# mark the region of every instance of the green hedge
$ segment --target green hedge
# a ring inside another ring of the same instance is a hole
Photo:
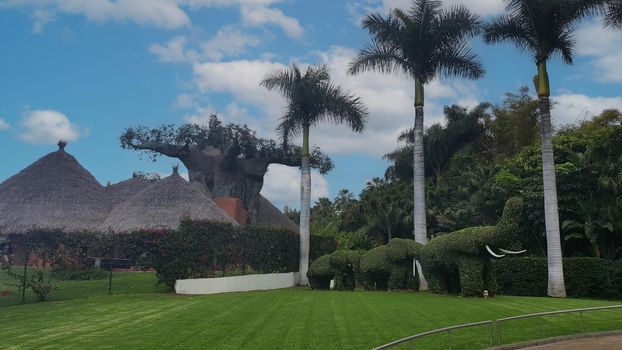
[[[337,240],[333,237],[329,237],[311,234],[310,239],[310,260],[311,262],[324,255],[328,255],[337,250],[338,244]]]
[[[129,258],[131,266],[140,266],[146,269],[152,268],[156,270],[159,282],[173,288],[177,279],[201,277],[212,277],[216,271],[222,272],[228,270],[250,270],[261,273],[271,273],[297,271],[299,263],[299,238],[298,233],[285,229],[249,226],[239,227],[224,223],[198,220],[182,220],[178,230],[149,230],[115,235],[90,232],[64,232],[60,230],[35,230],[25,235],[17,236],[19,245],[36,250],[37,255],[53,263],[54,269],[58,266],[59,273],[81,276],[93,262],[88,257],[116,257]],[[337,246],[336,239],[311,235],[311,259],[333,252]],[[67,262],[76,267],[77,271],[67,271]]]
[[[622,262],[588,257],[572,257],[563,259],[565,283],[567,296],[573,297],[608,298],[622,298]],[[510,295],[537,296],[546,296],[548,275],[546,258],[534,257],[522,257],[520,258],[506,258],[495,261],[493,265],[499,293]]]

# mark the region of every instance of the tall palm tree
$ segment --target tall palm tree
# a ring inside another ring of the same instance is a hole
[[[278,126],[277,131],[284,144],[290,142],[292,137],[302,134],[301,198],[300,223],[300,248],[299,285],[309,285],[306,274],[309,264],[310,226],[310,205],[311,181],[309,151],[309,135],[310,127],[326,121],[338,124],[345,124],[357,133],[363,131],[367,114],[366,108],[359,98],[346,91],[339,86],[332,83],[326,66],[322,65],[309,67],[303,75],[297,65],[293,65],[287,69],[268,73],[260,84],[270,90],[276,90],[288,101],[288,107]]]
[[[555,297],[566,297],[563,270],[559,220],[550,110],[550,88],[547,63],[554,55],[559,54],[565,63],[572,64],[575,41],[573,37],[575,26],[578,21],[601,10],[604,0],[505,0],[506,4],[505,14],[491,20],[485,27],[484,39],[486,43],[491,44],[506,41],[512,42],[517,48],[530,54],[534,60],[538,71],[535,82],[539,99],[539,108],[541,129],[546,237],[547,237],[548,285],[548,295]]]
[[[472,53],[468,44],[468,39],[478,34],[480,26],[479,17],[473,14],[465,6],[456,6],[443,10],[441,1],[427,0],[414,0],[410,10],[393,9],[387,18],[378,13],[369,14],[362,23],[372,37],[371,43],[359,52],[357,57],[350,65],[348,72],[353,75],[366,71],[376,70],[385,73],[404,73],[414,80],[415,94],[414,153],[413,157],[414,185],[414,236],[416,241],[423,244],[427,243],[425,195],[424,150],[423,144],[424,104],[424,85],[429,83],[438,76],[454,76],[473,79],[481,77],[485,72],[476,54]],[[420,264],[416,264],[420,277],[420,290],[427,290],[427,283],[421,272]]]
[[[607,12],[605,22],[607,26],[622,29],[622,0],[610,0],[607,6]]]

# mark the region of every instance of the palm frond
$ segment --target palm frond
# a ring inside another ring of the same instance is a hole
[[[282,118],[281,116],[280,122],[276,129],[277,134],[279,138],[282,142],[284,146],[288,145],[292,139],[299,135],[302,129],[302,124],[300,118],[290,106],[286,114]]]
[[[471,12],[468,8],[463,5],[454,5],[450,9],[442,11],[438,17],[436,34],[435,39],[446,45],[459,44],[463,42],[467,39],[471,38],[479,34],[481,30],[481,21],[479,16]]]
[[[521,51],[532,50],[536,50],[537,44],[528,29],[524,20],[505,14],[493,19],[484,27],[484,34],[483,39],[488,44],[493,44],[503,42],[513,42]]]
[[[376,70],[385,73],[393,73],[402,70],[410,71],[411,70],[408,65],[399,54],[398,50],[392,47],[385,45],[378,41],[374,40],[365,48],[360,50],[355,60],[351,62],[348,68],[348,74],[352,75],[356,75],[363,72]]]
[[[300,71],[297,65],[293,64],[290,68],[279,71],[269,72],[260,83],[260,85],[265,87],[269,90],[276,90],[284,97],[288,98],[295,89],[296,82],[300,81],[301,75]]]
[[[477,79],[484,75],[484,70],[483,66],[479,60],[477,54],[473,53],[467,45],[460,45],[449,48],[445,50],[441,50],[435,60],[438,64],[437,71],[444,76],[454,76],[472,79]]]
[[[607,6],[607,11],[605,19],[605,23],[607,27],[622,29],[622,0],[611,0]]]
[[[318,92],[318,100],[323,100],[321,114],[318,114],[316,122],[323,118],[327,118],[335,124],[345,124],[356,132],[362,132],[365,125],[367,114],[367,110],[360,98],[353,95],[339,86],[332,84],[325,84],[319,87]]]

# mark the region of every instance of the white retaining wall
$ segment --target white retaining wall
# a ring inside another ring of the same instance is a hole
[[[286,273],[261,274],[241,276],[214,278],[188,279],[176,281],[175,288],[177,294],[186,294],[190,295],[203,294],[212,294],[228,292],[233,292],[277,289],[295,287],[297,279],[296,272]]]

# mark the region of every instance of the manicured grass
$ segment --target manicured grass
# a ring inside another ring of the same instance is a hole
[[[106,296],[109,294],[109,281],[107,275],[106,278],[94,280],[76,281],[62,281],[54,280],[57,290],[53,291],[47,298],[51,301],[55,301]],[[163,285],[157,286],[156,284],[157,280],[154,272],[113,272],[112,285],[112,294],[167,292],[167,288]],[[16,286],[17,280],[9,276],[5,270],[0,270],[0,291],[5,290],[11,291],[11,295],[4,297],[0,296],[0,307],[20,304],[22,300],[22,295],[20,290]],[[26,292],[26,303],[36,302],[36,296],[28,289]],[[23,273],[21,268],[16,268],[15,272],[21,274]],[[37,269],[31,267],[29,275]],[[42,271],[49,272],[43,269],[38,269]]]
[[[312,291],[301,287],[283,290],[220,294],[207,296],[179,296],[167,293],[126,294],[65,301],[53,301],[0,308],[0,348],[23,349],[39,348],[87,349],[167,349],[172,348],[219,349],[366,349],[392,340],[435,328],[508,316],[544,311],[616,304],[615,301],[513,297],[498,296],[489,300],[419,293],[368,292],[364,291],[346,292]],[[589,331],[613,329],[622,329],[622,310],[585,314]],[[475,330],[458,331],[452,335],[455,348],[470,349],[488,346],[488,332],[486,326]],[[580,332],[578,316],[546,318],[543,322],[543,335],[555,335]],[[503,332],[504,339],[525,340],[538,336],[537,319],[504,325]],[[447,345],[447,336],[443,335],[425,341],[420,344],[432,349]]]

